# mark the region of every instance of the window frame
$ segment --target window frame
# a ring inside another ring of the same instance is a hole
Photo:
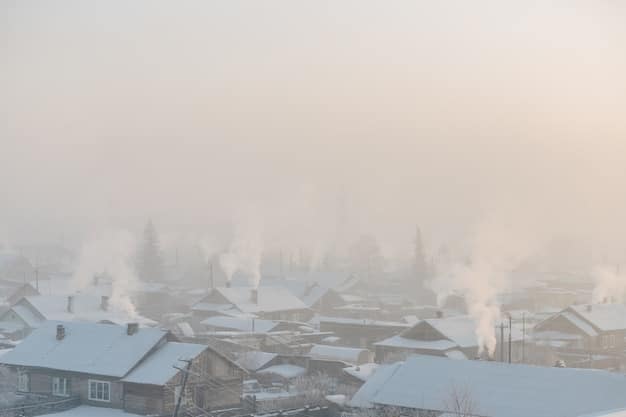
[[[21,392],[26,393],[30,392],[30,377],[29,373],[25,370],[18,370],[17,373],[17,392]]]
[[[69,383],[69,379],[66,377],[56,376],[52,376],[52,395],[62,397],[70,397]],[[57,389],[63,386],[63,390],[55,390],[55,386]]]
[[[111,382],[102,380],[92,379],[88,379],[88,400],[93,401],[104,402],[111,403]],[[98,384],[102,384],[103,388],[105,385],[107,388],[107,395],[105,400],[104,396],[104,387],[102,390],[103,395],[101,396],[104,398],[98,398]],[[96,384],[95,393],[92,390],[92,384]]]

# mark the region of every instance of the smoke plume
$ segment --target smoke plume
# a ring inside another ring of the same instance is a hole
[[[103,274],[111,278],[111,284],[110,305],[112,309],[125,313],[132,317],[138,316],[136,310],[130,298],[130,293],[136,288],[138,280],[132,265],[132,261],[136,246],[135,240],[132,234],[124,229],[100,234],[82,246],[78,263],[73,276],[73,288],[79,291],[92,285],[94,276]]]
[[[234,273],[240,272],[246,275],[254,288],[258,288],[261,277],[261,259],[263,251],[262,233],[261,224],[257,217],[251,210],[249,214],[243,217],[236,225],[233,238],[227,252],[221,254],[219,258],[221,267],[225,274],[228,282],[232,280]]]
[[[602,266],[598,266],[592,270],[592,274],[595,284],[592,295],[592,303],[616,302],[620,303],[624,301],[626,292],[626,276],[618,267]]]
[[[475,332],[480,352],[486,351],[491,357],[495,351],[497,342],[495,328],[501,316],[499,296],[512,287],[511,271],[539,247],[541,242],[538,237],[529,235],[530,228],[523,227],[518,218],[517,223],[492,220],[481,224],[477,229],[471,242],[468,259],[462,262],[457,261],[440,267],[441,272],[430,283],[430,287],[437,295],[438,304],[442,306],[447,297],[454,294],[463,296],[469,314],[475,322]]]

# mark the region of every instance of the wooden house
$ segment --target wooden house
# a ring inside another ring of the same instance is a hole
[[[47,395],[53,397],[77,397],[83,404],[120,409],[137,414],[171,414],[177,397],[183,395],[181,401],[184,406],[192,405],[205,409],[215,409],[239,404],[243,371],[239,366],[208,346],[178,342],[168,331],[152,328],[140,328],[135,322],[124,326],[112,324],[103,324],[68,322],[47,322],[34,331],[14,349],[0,358],[0,364],[7,366],[14,372],[17,382],[16,390],[24,394]],[[183,393],[182,381],[186,371],[189,376]]]
[[[311,316],[311,312],[307,306],[287,289],[282,287],[274,287],[260,286],[259,288],[245,287],[219,287],[211,289],[208,295],[192,306],[192,314],[195,322],[197,323],[211,316],[254,317],[267,320],[296,321],[307,321]]]
[[[554,355],[552,359],[564,360],[568,366],[577,367],[591,367],[611,369],[622,369],[626,363],[624,352],[626,348],[626,306],[622,304],[608,304],[591,304],[573,305],[557,313],[537,324],[533,330],[533,338],[538,349],[543,347]]]
[[[479,356],[481,352],[475,328],[476,324],[472,317],[466,315],[421,320],[408,329],[398,334],[375,343],[376,355],[376,362],[385,363],[403,360],[410,355],[419,354],[448,357],[454,359],[473,359]],[[513,363],[520,360],[522,338],[518,329],[514,326],[511,335],[512,346],[511,351]],[[508,361],[508,349],[509,331],[508,327],[502,331],[503,344],[498,342],[494,359],[501,358]],[[503,356],[499,355],[504,347]]]

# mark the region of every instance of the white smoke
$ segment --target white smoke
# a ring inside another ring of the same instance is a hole
[[[106,275],[111,278],[110,308],[115,311],[123,312],[132,317],[138,316],[136,310],[130,298],[130,293],[137,287],[138,279],[133,268],[132,261],[136,246],[136,241],[130,232],[122,230],[103,232],[82,246],[77,266],[73,276],[73,287],[78,291],[82,290],[93,284],[94,276]]]
[[[592,295],[592,303],[616,302],[620,303],[625,300],[626,290],[626,275],[618,267],[602,266],[597,266],[592,271],[592,275],[595,284]]]
[[[449,265],[446,273],[438,276],[430,285],[432,290],[436,292],[438,305],[442,306],[448,296],[456,294],[463,296],[470,316],[475,320],[475,331],[480,353],[486,350],[490,356],[494,353],[496,345],[495,327],[500,318],[501,312],[498,297],[499,292],[504,286],[504,274],[496,270],[490,262],[482,261],[477,261],[467,265],[461,263]]]
[[[439,266],[441,270],[430,283],[430,287],[437,295],[438,304],[442,306],[447,297],[453,294],[463,296],[469,313],[475,323],[475,331],[480,352],[486,351],[490,356],[494,354],[497,342],[495,328],[501,317],[499,296],[511,288],[510,272],[536,250],[539,244],[537,237],[528,235],[529,228],[524,228],[517,224],[492,221],[481,225],[477,230],[470,245],[469,261]]]
[[[241,272],[249,277],[250,283],[255,289],[259,287],[261,276],[261,261],[263,250],[262,229],[256,215],[249,215],[242,218],[235,227],[234,236],[227,252],[221,254],[219,258],[221,267],[225,274],[228,282],[230,282],[235,272]]]

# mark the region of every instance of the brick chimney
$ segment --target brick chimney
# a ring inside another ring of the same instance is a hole
[[[56,328],[56,339],[59,340],[63,340],[65,336],[65,329],[63,325],[62,324],[58,324]]]
[[[128,323],[127,326],[127,335],[131,336],[137,333],[139,329],[139,327],[138,323]]]
[[[66,309],[68,313],[73,313],[74,311],[74,297],[73,295],[69,295],[67,298],[67,305]]]
[[[109,304],[109,298],[110,297],[102,295],[104,296],[101,296],[101,301],[100,306],[101,310],[106,311],[108,310]]]

